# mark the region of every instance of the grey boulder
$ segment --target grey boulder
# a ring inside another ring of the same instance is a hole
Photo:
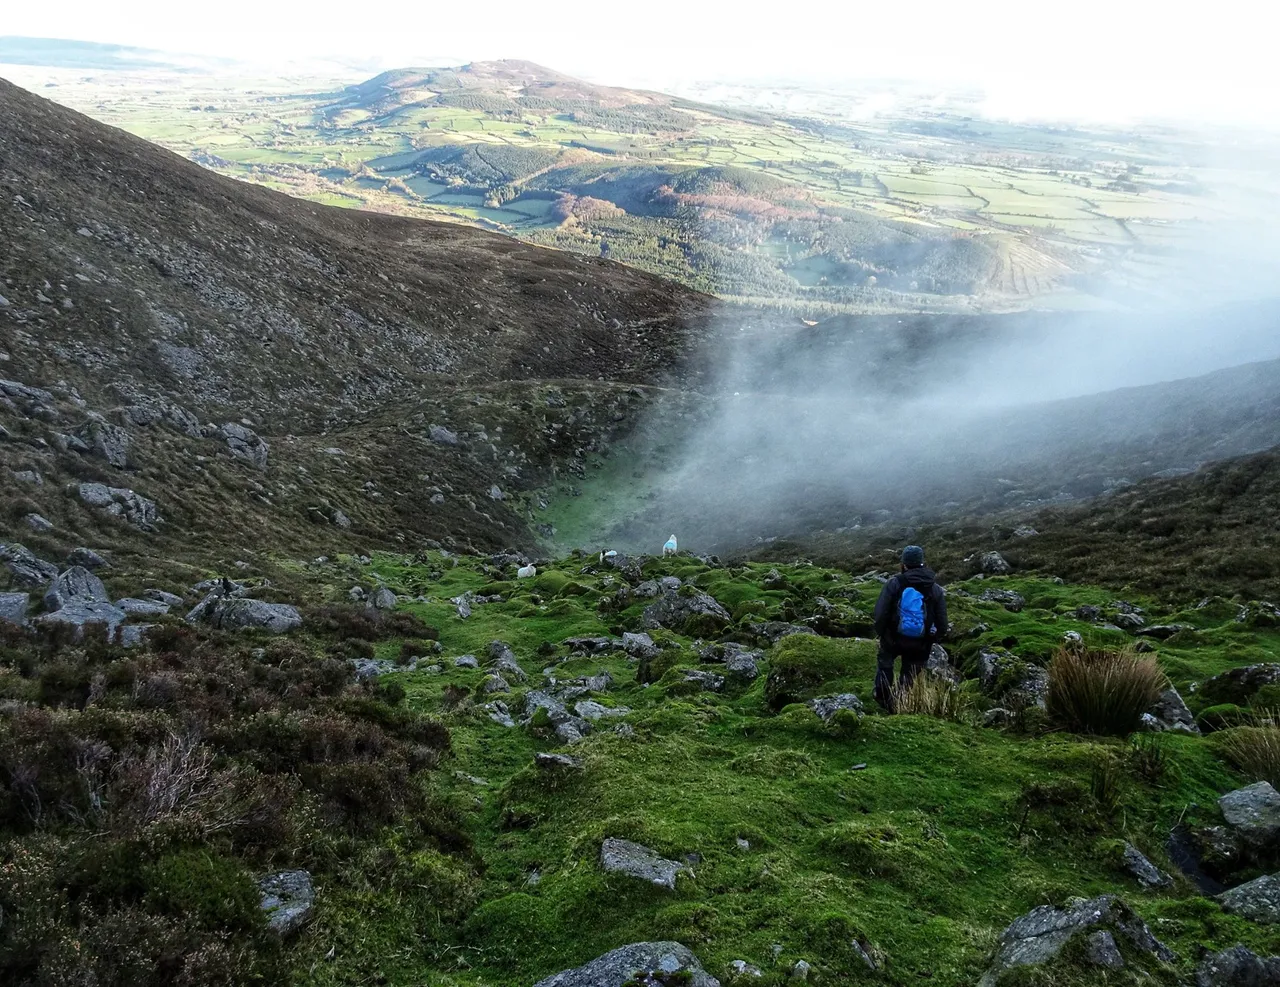
[[[1062,909],[1049,905],[1039,906],[1016,920],[1002,932],[993,962],[978,982],[978,987],[996,987],[1003,975],[1015,967],[1044,965],[1055,961],[1073,938],[1101,931],[1111,932],[1114,947],[1116,934],[1139,952],[1163,962],[1173,962],[1175,955],[1152,934],[1146,923],[1122,901],[1109,894],[1090,900],[1075,899]],[[1113,959],[1100,938],[1086,945],[1086,956],[1092,951],[1101,963]]]
[[[386,587],[379,587],[371,596],[369,602],[372,607],[379,610],[390,610],[394,609],[398,602],[396,594]]]
[[[156,617],[168,614],[170,610],[170,605],[153,600],[134,598],[125,598],[116,601],[115,606],[123,611],[130,617]]]
[[[1231,792],[1219,798],[1218,804],[1229,829],[1245,845],[1259,849],[1269,847],[1280,835],[1280,795],[1268,782],[1259,782]]]
[[[258,600],[232,597],[217,597],[203,610],[208,598],[188,615],[188,622],[203,620],[216,628],[229,630],[244,629],[261,629],[274,634],[285,633],[302,625],[302,617],[294,606],[283,604],[273,604]]]
[[[857,696],[851,693],[819,698],[811,700],[806,704],[825,722],[830,722],[839,711],[846,710],[853,712],[861,719],[864,709],[863,705]]]
[[[26,623],[26,617],[29,604],[29,593],[0,593],[0,623],[7,623],[23,627]]]
[[[97,576],[81,566],[72,566],[55,578],[44,594],[44,604],[47,611],[57,611],[73,600],[104,602],[109,600],[103,583]]]
[[[731,624],[731,615],[710,595],[697,590],[684,594],[669,591],[643,610],[642,625],[645,629],[665,628],[679,632],[704,636],[717,635]]]
[[[108,602],[81,597],[67,599],[58,610],[38,616],[33,622],[39,627],[47,629],[59,625],[69,626],[74,629],[73,636],[75,640],[83,639],[85,626],[97,625],[106,628],[109,637],[114,636],[117,627],[128,618],[125,613]]]
[[[1177,689],[1172,686],[1162,692],[1150,709],[1142,716],[1143,729],[1154,732],[1177,731],[1195,734],[1200,734],[1200,729]]]
[[[19,587],[30,588],[45,586],[58,575],[58,566],[40,559],[20,544],[0,545],[0,558],[9,574],[11,583]]]
[[[82,502],[91,507],[102,509],[107,513],[121,518],[142,530],[152,530],[160,520],[156,503],[130,489],[109,487],[104,484],[95,482],[86,482],[79,485],[78,494]]]
[[[1195,975],[1195,987],[1274,987],[1280,983],[1280,957],[1261,958],[1242,944],[1205,956],[1197,967]]]
[[[309,921],[315,903],[315,892],[309,872],[302,870],[280,872],[265,876],[257,882],[261,896],[260,907],[266,913],[268,928],[283,937],[294,933]]]
[[[537,983],[534,987],[620,987],[631,980],[644,978],[640,981],[656,984],[675,981],[673,975],[682,975],[679,980],[689,987],[720,987],[719,980],[706,973],[696,956],[681,944],[669,941],[636,943],[615,949],[580,967],[556,974]]]
[[[183,597],[177,595],[169,592],[154,588],[150,588],[143,591],[143,597],[148,600],[166,604],[171,607],[181,606],[185,602]]]
[[[260,470],[266,470],[269,448],[268,443],[250,429],[240,424],[229,423],[221,426],[217,434],[224,439],[232,456],[250,464]]]
[[[978,561],[980,571],[987,575],[1005,575],[1012,572],[1012,567],[999,552],[993,551],[982,554]]]
[[[638,660],[649,659],[656,657],[660,654],[660,650],[649,635],[645,633],[624,632],[622,636],[622,648],[627,655]]]
[[[85,547],[77,547],[67,557],[67,564],[72,565],[77,565],[90,570],[95,570],[107,567],[108,563],[97,553]]]
[[[1144,855],[1131,844],[1125,842],[1122,858],[1126,869],[1135,877],[1142,886],[1149,888],[1162,888],[1171,886],[1173,882],[1169,875],[1158,868]]]
[[[1218,896],[1226,912],[1236,914],[1260,924],[1280,924],[1280,873],[1263,876],[1227,891]]]
[[[672,890],[675,889],[677,875],[686,869],[683,864],[663,858],[644,845],[630,841],[607,837],[603,842],[600,854],[601,868],[608,873],[617,873]]]
[[[760,675],[758,665],[751,652],[740,651],[730,654],[725,661],[725,668],[728,675],[740,681],[750,682],[755,680]]]

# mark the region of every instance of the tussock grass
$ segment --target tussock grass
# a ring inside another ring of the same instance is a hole
[[[1079,733],[1125,736],[1137,729],[1142,717],[1166,686],[1168,682],[1153,655],[1140,655],[1130,649],[1100,650],[1078,647],[1058,649],[1049,666],[1048,675],[1047,709],[1052,719],[1067,729]]]
[[[1224,732],[1220,744],[1221,749],[1230,761],[1235,765],[1252,781],[1265,781],[1275,786],[1280,786],[1280,726],[1273,721],[1259,721],[1259,725],[1240,727]]]
[[[914,679],[908,687],[894,689],[894,708],[898,714],[922,715],[955,722],[964,721],[972,706],[971,697],[962,692],[952,684],[930,674],[921,674]]]

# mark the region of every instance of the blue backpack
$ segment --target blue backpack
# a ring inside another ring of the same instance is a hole
[[[925,598],[920,591],[912,587],[905,587],[900,596],[898,630],[899,636],[905,638],[922,639],[926,636],[927,610]]]

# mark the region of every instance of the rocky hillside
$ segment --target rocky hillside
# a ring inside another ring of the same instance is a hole
[[[467,544],[528,544],[532,533],[503,504],[508,488],[531,485],[545,472],[572,468],[583,447],[602,443],[629,418],[644,388],[693,369],[689,359],[708,327],[705,298],[620,266],[521,245],[474,229],[317,206],[217,176],[162,150],[0,81],[0,325],[3,331],[0,468],[27,478],[7,485],[2,525],[25,534],[32,513],[55,524],[34,530],[67,543],[88,537],[102,510],[75,494],[81,482],[98,482],[156,503],[146,530],[190,539],[216,528],[241,550],[357,534],[370,543],[416,538]],[[117,542],[129,542],[136,525],[111,527]]]

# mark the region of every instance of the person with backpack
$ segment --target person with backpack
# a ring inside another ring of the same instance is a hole
[[[947,632],[948,624],[945,590],[936,582],[936,573],[925,565],[924,551],[920,546],[912,545],[903,550],[901,572],[886,581],[874,609],[874,626],[880,641],[874,690],[875,701],[886,711],[894,712],[894,659],[902,658],[897,688],[904,691],[924,668],[932,647]]]

